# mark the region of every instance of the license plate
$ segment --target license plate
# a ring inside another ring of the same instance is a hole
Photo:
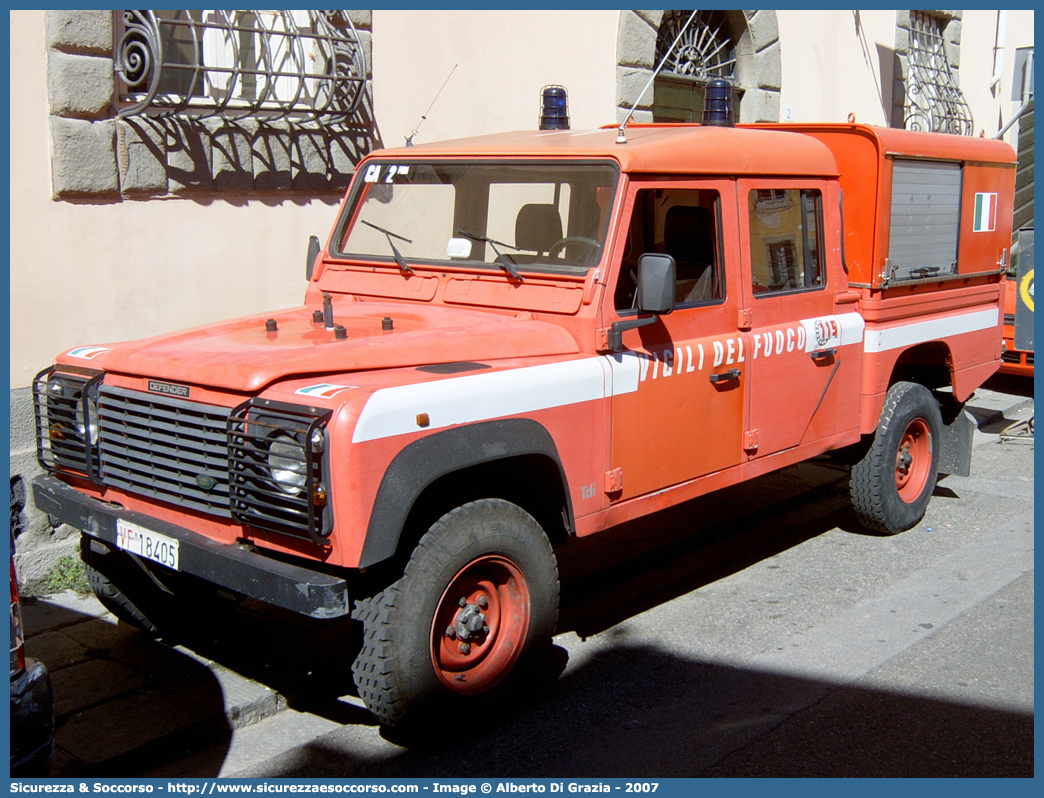
[[[117,534],[116,543],[119,548],[143,557],[175,570],[179,570],[179,541],[117,518],[116,528]]]

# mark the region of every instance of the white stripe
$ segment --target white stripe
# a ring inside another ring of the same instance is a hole
[[[450,378],[445,380],[380,389],[369,398],[359,418],[353,437],[355,443],[421,431],[426,431],[542,410],[604,398],[612,388],[606,382],[611,379],[602,358],[587,358],[558,363]],[[417,415],[428,414],[429,424],[425,427],[418,426]]]
[[[855,312],[838,315],[837,318],[841,325],[841,346],[861,342],[863,338],[865,326],[865,321],[861,314]]]
[[[611,387],[607,394],[613,396],[636,392],[638,388],[640,369],[640,357],[636,352],[627,351],[606,356],[605,359],[608,363],[611,374]]]
[[[860,314],[854,312],[843,314],[803,319],[799,322],[805,333],[805,352],[811,352],[821,347],[842,346],[858,343],[862,341],[865,322]],[[829,334],[826,339],[821,340],[823,334],[829,330],[837,331]],[[817,327],[819,332],[819,337],[817,337]]]
[[[980,311],[881,329],[865,331],[864,352],[880,352],[963,334],[981,331],[999,326],[1000,317],[998,308]]]

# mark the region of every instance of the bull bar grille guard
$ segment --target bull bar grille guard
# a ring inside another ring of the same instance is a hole
[[[97,422],[91,405],[97,401],[97,392],[104,375],[98,371],[81,375],[58,371],[52,366],[37,374],[32,385],[36,431],[37,459],[44,469],[51,472],[62,470],[83,475],[95,484],[101,485],[98,440],[90,441],[91,431]]]
[[[323,475],[329,471],[326,426],[332,411],[254,398],[236,407],[228,418],[229,498],[232,517],[244,525],[305,538],[318,545],[326,546],[334,523]],[[301,477],[300,489],[295,491],[277,480],[274,472],[280,467],[284,471]],[[276,442],[284,444],[278,455],[279,467],[273,463]]]

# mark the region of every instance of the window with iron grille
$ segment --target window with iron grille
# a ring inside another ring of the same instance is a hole
[[[317,118],[326,121],[347,118],[355,112],[363,93],[367,70],[361,39],[348,15],[340,11],[246,11],[200,10],[150,11],[128,10],[119,13],[116,64],[119,116],[162,115],[281,118]]]
[[[48,82],[52,193],[55,199],[72,201],[102,199],[140,200],[168,196],[287,194],[334,197],[343,193],[360,158],[381,145],[369,86],[372,13],[365,10],[313,11],[251,11],[47,10]]]
[[[727,79],[734,88],[734,106],[738,106],[741,94],[735,90],[737,58],[735,36],[724,11],[699,11],[686,29],[685,25],[693,11],[665,11],[658,33],[654,63],[658,64],[667,54],[672,43],[678,40],[663,69],[654,82],[653,93],[653,117],[655,122],[701,122],[706,86],[711,79],[720,78]]]
[[[969,106],[958,84],[957,73],[948,56],[947,32],[953,20],[924,11],[910,11],[909,18],[902,128],[965,135],[973,135],[973,121]],[[957,42],[949,42],[949,49],[956,51]]]
[[[795,240],[791,238],[774,241],[766,241],[767,257],[774,286],[782,286],[790,284],[796,271],[797,259],[797,249]]]

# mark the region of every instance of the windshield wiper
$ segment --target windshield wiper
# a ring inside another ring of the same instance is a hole
[[[415,273],[413,269],[408,265],[396,247],[392,239],[396,238],[412,244],[412,240],[397,234],[364,220],[360,219],[360,222],[386,235],[389,244],[391,248],[396,262],[401,270],[411,275]]]
[[[495,262],[514,279],[524,283],[525,279],[514,267],[514,264],[508,256],[498,250],[497,245],[514,249],[519,251],[519,248],[503,242],[496,241],[488,237],[474,234],[460,229],[457,229],[457,235],[473,240],[490,244],[497,256]]]

